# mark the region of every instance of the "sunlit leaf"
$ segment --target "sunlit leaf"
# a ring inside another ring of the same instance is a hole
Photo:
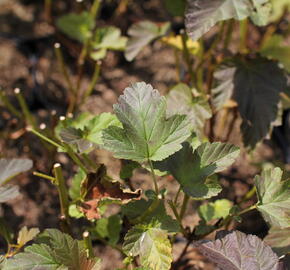
[[[18,234],[17,243],[19,246],[23,246],[28,242],[34,239],[39,233],[40,232],[38,228],[32,228],[28,230],[26,226],[24,226],[19,232]]]
[[[213,241],[207,241],[207,240],[196,243],[198,250],[211,261],[217,264],[218,267],[224,270],[243,270],[247,269],[256,270],[280,270],[279,259],[277,255],[260,239],[256,236],[252,235],[247,235],[238,231],[233,231],[231,232],[221,233],[217,240]]]
[[[2,203],[6,202],[15,198],[20,194],[19,191],[19,187],[17,186],[7,185],[3,185],[5,186],[0,186],[0,203]]]
[[[163,161],[154,163],[155,167],[161,170],[170,172],[179,183],[180,183],[182,190],[190,196],[196,199],[202,199],[209,198],[218,194],[222,189],[218,182],[209,178],[207,178],[217,172],[223,171],[233,163],[239,154],[239,148],[233,145],[224,143],[202,143],[194,152],[188,143],[184,143],[182,149],[173,155]]]
[[[279,35],[273,35],[263,43],[263,45],[260,51],[261,55],[270,59],[278,60],[284,67],[289,73],[290,71],[290,47],[285,44],[284,46],[284,40],[283,36]]]
[[[81,185],[82,181],[86,178],[86,174],[80,167],[77,172],[74,176],[72,180],[71,186],[70,186],[69,190],[69,194],[72,200],[77,200],[81,198]]]
[[[8,181],[13,177],[32,168],[33,163],[32,162],[31,160],[27,159],[7,159],[1,158],[0,161],[0,185],[1,185]]]
[[[142,224],[134,226],[125,236],[125,241],[123,247],[124,252],[129,256],[139,256],[142,266],[151,268],[155,270],[169,270],[172,262],[171,245],[168,239],[167,232],[158,228],[154,228],[154,226],[150,225],[140,225]]]
[[[270,21],[272,22],[278,20],[283,14],[286,9],[290,10],[290,4],[289,0],[271,0],[272,6],[273,7],[272,10],[273,10],[271,14]]]
[[[243,137],[244,144],[253,148],[257,143],[268,135],[271,127],[275,121],[278,113],[279,93],[283,91],[287,87],[285,74],[278,66],[276,62],[268,60],[264,58],[259,58],[255,59],[248,59],[243,62],[239,60],[234,61],[233,66],[224,67],[214,75],[218,80],[219,86],[211,91],[215,97],[213,102],[219,109],[227,99],[231,97],[238,103],[238,109],[243,121],[241,125],[241,130]]]
[[[253,0],[254,6],[254,10],[251,14],[250,17],[255,24],[259,26],[264,26],[268,24],[272,10],[272,5],[270,2],[270,0]]]
[[[231,208],[232,207],[232,203],[229,200],[225,199],[221,199],[213,202],[201,205],[198,209],[199,216],[205,221],[207,222],[212,220],[215,219],[224,218],[228,216]]]
[[[208,102],[205,98],[201,96],[197,97],[193,97],[192,91],[190,89],[185,83],[180,83],[173,87],[170,91],[167,97],[167,116],[169,117],[175,114],[183,114],[187,115],[190,122],[192,126],[193,130],[199,137],[203,137],[203,131],[205,124],[206,120],[210,119],[212,115],[211,109]]]
[[[290,252],[290,227],[283,229],[276,227],[272,227],[269,231],[267,236],[264,239],[265,242],[272,247],[273,250],[280,256],[284,255]]]
[[[142,21],[134,24],[129,28],[128,33],[130,37],[127,43],[127,46],[125,52],[125,57],[128,61],[132,61],[138,54],[142,49],[145,46],[155,39],[161,36],[165,35],[169,28],[169,23],[159,23],[161,24],[154,23],[150,21]]]
[[[81,207],[81,211],[85,214],[88,219],[100,219],[99,207],[105,203],[110,203],[125,204],[129,202],[134,199],[140,199],[141,194],[141,190],[132,191],[121,187],[121,183],[117,181],[114,181],[107,175],[105,165],[100,165],[99,169],[94,173],[88,174],[86,179],[82,183],[81,192],[83,200]]]
[[[258,200],[257,208],[262,214],[265,220],[273,226],[284,228],[290,227],[290,180],[282,181],[282,175],[283,173],[281,169],[277,167],[278,168],[264,170],[261,175],[256,176],[255,180],[255,184],[257,189]]]
[[[83,42],[88,38],[91,36],[91,32],[95,25],[94,19],[93,18],[90,14],[90,13],[85,11],[79,14],[73,13],[72,13],[65,15],[64,15],[57,20],[56,24],[59,29],[68,36],[73,39]]]
[[[177,151],[181,148],[181,143],[190,136],[190,129],[188,126],[188,121],[184,115],[175,115],[166,119],[166,101],[165,97],[160,96],[159,92],[149,84],[142,83],[135,83],[130,87],[126,88],[123,95],[119,97],[119,103],[114,105],[114,111],[123,125],[123,128],[112,126],[104,130],[103,134],[104,148],[114,153],[115,158],[127,159],[145,163],[149,159],[154,161],[163,159]]]

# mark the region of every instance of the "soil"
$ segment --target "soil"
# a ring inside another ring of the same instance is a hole
[[[42,1],[16,0],[0,0],[0,85],[14,105],[18,107],[13,91],[14,87],[20,88],[28,103],[29,108],[38,120],[38,124],[44,123],[49,127],[64,113],[67,106],[67,85],[58,68],[53,49],[53,43],[58,42],[62,43],[65,60],[73,80],[76,80],[76,72],[73,67],[76,61],[76,54],[80,49],[79,45],[63,36],[45,20]],[[165,47],[160,43],[156,42],[151,46],[147,46],[131,64],[126,61],[122,53],[110,52],[104,61],[100,79],[95,87],[93,94],[79,110],[88,111],[95,114],[112,111],[112,106],[125,87],[133,82],[140,81],[150,82],[164,94],[176,81],[175,59],[172,49]],[[41,230],[51,227],[59,227],[59,206],[56,189],[52,184],[29,173],[14,178],[13,182],[21,187],[21,196],[0,206],[0,213],[13,232],[17,232],[22,226],[37,227]],[[63,165],[66,177],[69,181],[76,169],[64,154],[48,151],[34,135],[25,131],[25,123],[11,115],[4,107],[0,105],[0,156],[9,158],[22,157],[31,158],[34,162],[33,170],[49,174],[54,163],[59,162]],[[220,180],[224,188],[219,197],[228,198],[237,202],[242,198],[253,185],[253,177],[259,170],[258,163],[265,160],[270,161],[281,160],[281,152],[272,141],[260,145],[253,157],[249,157],[244,152],[232,168],[220,175]],[[147,19],[155,21],[167,21],[169,17],[162,7],[162,3],[158,0],[140,1],[133,2],[126,14],[117,18],[112,15],[112,8],[116,7],[116,1],[108,1],[103,7],[99,24],[117,25],[125,33],[129,25],[141,19]],[[250,212],[244,216],[244,222],[231,226],[244,232],[264,237],[268,230],[266,224],[257,212]],[[120,253],[99,243],[95,243],[95,254],[103,259],[103,269],[111,270],[122,266],[122,258]],[[214,267],[195,250],[190,248],[185,260],[188,260],[187,267],[180,267],[177,269],[214,269]],[[112,158],[111,154],[102,150],[98,150],[93,155],[101,162],[107,165],[110,173],[113,177],[118,177],[120,163]],[[149,188],[151,184],[148,174],[142,170],[135,173],[132,181],[134,188]],[[53,17],[76,8],[77,5],[64,0],[56,3],[53,9]],[[197,203],[191,204],[186,217],[186,225],[192,227],[198,223],[198,218],[196,212]],[[170,195],[175,193],[177,187],[172,179],[162,178],[159,183],[168,189]],[[88,85],[93,69],[92,63],[88,62],[85,67],[85,73],[82,87]],[[237,122],[231,135],[229,141],[236,144],[241,145],[239,134],[239,123]],[[174,257],[178,258],[185,244],[181,241],[174,247]],[[177,19],[175,24],[178,29],[181,23]],[[75,223],[80,228],[85,224]],[[0,247],[1,252],[4,246]]]

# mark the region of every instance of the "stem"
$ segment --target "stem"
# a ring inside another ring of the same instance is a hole
[[[94,0],[94,2],[90,10],[90,14],[95,20],[96,18],[97,17],[100,6],[102,0]]]
[[[248,19],[243,19],[245,20],[240,21],[240,46],[239,50],[241,54],[247,53],[247,42],[248,26]]]
[[[13,114],[17,117],[20,118],[22,117],[21,113],[12,105],[8,99],[4,91],[0,90],[0,98],[7,109]]]
[[[35,129],[37,129],[35,122],[35,120],[33,116],[30,112],[27,104],[22,94],[20,89],[18,88],[17,87],[14,91],[14,92],[19,103],[21,108],[22,112],[24,115],[26,122],[30,125]]]
[[[69,223],[69,202],[67,190],[63,176],[61,165],[58,163],[56,163],[53,167],[54,174],[56,179],[55,183],[58,189],[59,197],[60,200],[61,214],[63,218],[63,220],[66,224],[67,226]]]
[[[89,86],[85,92],[82,99],[82,103],[84,103],[87,97],[89,97],[94,89],[95,86],[99,78],[101,67],[101,61],[97,61],[95,65],[95,68],[93,76]]]
[[[66,151],[67,153],[76,164],[87,174],[88,172],[88,170],[82,162],[73,151],[67,144],[66,146]]]
[[[178,213],[178,212],[175,205],[173,201],[168,201],[168,203],[173,212],[175,217],[179,224],[183,235],[186,237],[187,235],[187,233],[185,229],[182,224],[182,219]]]
[[[188,202],[189,202],[189,196],[185,193],[184,192],[184,197],[180,213],[180,215],[179,215],[181,219],[182,220],[186,211]]]
[[[92,161],[89,157],[88,154],[84,153],[83,152],[82,156],[87,165],[89,165],[94,171],[98,171],[97,170],[99,166]]]
[[[88,258],[93,258],[94,256],[93,248],[92,244],[92,240],[90,236],[90,233],[87,231],[86,230],[83,234],[83,238],[85,247],[88,253]]]
[[[175,196],[174,203],[175,205],[177,203],[179,195],[181,191],[181,186],[179,186],[179,188]]]
[[[232,35],[233,37],[232,33],[234,28],[234,22],[235,22],[232,18],[228,23],[226,33],[226,35],[223,46],[224,50],[227,49],[232,39]]]
[[[55,177],[50,176],[36,171],[35,172],[34,170],[33,175],[49,180],[53,183],[55,183],[56,180]]]
[[[255,205],[253,205],[239,212],[237,215],[241,215],[248,212],[253,210],[257,208],[257,207],[256,203]]]
[[[188,71],[190,75],[190,79],[193,84],[194,82],[194,75],[192,66],[193,66],[192,60],[190,56],[189,50],[187,46],[187,35],[185,31],[181,29],[180,34],[182,38],[183,51],[183,55],[188,68]]]
[[[52,21],[51,16],[52,0],[45,0],[45,6],[44,11],[46,19],[49,23]]]
[[[152,203],[142,215],[130,221],[134,224],[142,223],[152,212],[156,210],[156,209],[159,205],[161,201],[162,200],[157,199],[152,202]]]
[[[150,168],[152,177],[154,184],[155,192],[158,197],[159,194],[159,190],[156,177],[153,166],[152,162],[149,158],[148,161]]]

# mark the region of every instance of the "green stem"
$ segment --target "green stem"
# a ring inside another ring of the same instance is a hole
[[[93,76],[89,86],[85,92],[82,99],[82,103],[84,103],[87,97],[89,97],[94,89],[95,86],[99,78],[101,67],[101,61],[97,61],[95,65],[95,68]]]
[[[89,156],[87,155],[89,154],[83,153],[82,156],[87,165],[91,167],[94,171],[98,171],[97,170],[99,166],[91,160]]]
[[[187,235],[187,233],[185,229],[182,224],[182,219],[178,213],[178,212],[175,205],[173,201],[168,201],[168,203],[173,212],[175,217],[179,224],[183,235],[186,237]]]
[[[17,117],[20,118],[22,117],[21,113],[12,105],[5,94],[3,90],[0,90],[0,98],[7,109],[13,114]]]
[[[90,13],[93,18],[96,19],[96,18],[98,14],[98,12],[100,8],[101,2],[103,0],[94,0],[94,2],[90,10]]]
[[[56,163],[53,167],[53,169],[56,181],[55,180],[56,187],[57,185],[59,195],[61,211],[62,219],[68,226],[69,222],[69,202],[67,190],[64,179],[61,166],[59,163]]]
[[[132,220],[131,219],[132,224],[136,224],[141,223],[152,213],[154,212],[159,205],[161,201],[162,200],[157,199],[152,202],[152,203],[142,215]]]
[[[150,168],[153,181],[156,195],[158,196],[159,194],[159,190],[157,182],[157,180],[154,170],[152,162],[149,158],[148,161]]]
[[[224,50],[227,49],[231,41],[233,35],[232,34],[234,27],[234,22],[235,22],[232,18],[228,23],[227,27],[226,34],[223,46]]]
[[[29,127],[30,128],[26,128],[28,129],[26,130],[31,132],[43,140],[56,147],[57,148],[64,149],[64,147],[56,142],[52,140],[46,136],[34,129]]]
[[[181,186],[179,186],[179,188],[175,196],[174,203],[175,205],[177,203],[179,195],[181,191]]]
[[[86,167],[73,151],[67,144],[66,146],[66,151],[67,153],[76,164],[86,173],[88,173],[88,169]]]
[[[86,230],[83,234],[83,238],[85,247],[88,253],[88,258],[93,258],[94,256],[93,248],[92,244],[92,240],[90,236],[90,233],[87,231]]]
[[[20,89],[18,88],[17,87],[14,91],[14,92],[19,103],[23,114],[24,114],[25,119],[27,123],[27,124],[31,125],[34,129],[37,129],[34,117],[33,116],[30,112],[27,104],[22,94]]]
[[[182,220],[187,209],[187,207],[189,200],[190,197],[185,193],[184,192],[184,196],[182,205],[180,213],[180,215],[179,215],[181,219]]]
[[[237,215],[241,215],[248,212],[253,210],[257,208],[257,207],[256,203],[255,205],[253,205],[239,212]]]
[[[247,43],[248,27],[248,19],[243,19],[245,20],[240,21],[240,47],[239,49],[240,53],[244,54],[247,53]]]
[[[56,180],[55,177],[52,177],[48,175],[35,171],[34,170],[33,175],[34,175],[48,180],[52,182],[53,183],[55,183]]]

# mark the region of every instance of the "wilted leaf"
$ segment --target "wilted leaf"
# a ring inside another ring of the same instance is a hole
[[[182,149],[173,155],[163,161],[154,163],[155,167],[161,170],[170,172],[179,183],[184,192],[196,199],[201,199],[209,198],[218,194],[222,189],[218,182],[207,178],[217,172],[223,171],[233,163],[239,154],[239,148],[233,145],[224,143],[202,143],[194,152],[188,143],[184,143]]]
[[[30,169],[31,169],[33,164],[31,160],[27,159],[2,159],[4,158],[0,159],[0,185],[1,185],[5,183],[15,176]]]
[[[149,159],[154,161],[163,159],[177,151],[181,148],[181,143],[190,136],[190,129],[185,115],[175,115],[167,119],[166,116],[166,102],[165,97],[160,96],[159,92],[153,88],[150,84],[141,83],[133,83],[131,87],[126,88],[123,95],[119,97],[119,103],[114,105],[114,111],[123,125],[123,129],[118,127],[112,126],[104,130],[103,134],[104,148],[113,152],[115,157],[124,159],[128,159],[140,162],[145,162]]]
[[[37,269],[46,270],[97,270],[99,266],[99,260],[91,260],[86,258],[86,251],[83,244],[79,241],[73,239],[68,235],[54,229],[48,229],[38,237],[38,244],[34,244],[25,248],[24,252],[16,254],[15,256],[5,262],[3,270],[35,270]]]
[[[26,226],[24,226],[19,232],[18,234],[17,243],[19,246],[23,246],[28,242],[34,239],[39,233],[40,232],[38,228],[32,228],[28,230]]]
[[[88,174],[86,179],[82,182],[82,197],[84,198],[84,202],[81,205],[81,211],[85,213],[86,217],[89,219],[99,219],[100,215],[97,208],[104,202],[112,203],[125,204],[129,202],[133,199],[140,199],[141,190],[137,190],[133,192],[130,190],[122,189],[120,182],[114,181],[107,176],[105,166],[101,165],[96,173],[92,173]]]
[[[224,218],[228,216],[232,205],[231,201],[230,201],[226,199],[221,199],[213,202],[202,205],[198,208],[198,212],[200,217],[205,221],[207,222],[212,220],[215,219]]]
[[[290,180],[282,181],[282,176],[283,172],[279,167],[272,169],[267,169],[262,172],[261,176],[259,175],[255,177],[255,183],[257,190],[258,200],[257,208],[262,214],[265,220],[273,226],[284,228],[290,227]]]
[[[290,252],[290,227],[283,229],[276,227],[272,227],[269,231],[267,236],[264,239],[265,243],[272,247],[273,250],[280,256],[284,255]]]
[[[279,35],[273,35],[263,43],[263,45],[260,51],[261,55],[269,59],[271,59],[278,60],[284,67],[289,73],[290,71],[290,47],[286,45],[283,44],[284,40],[283,36]]]
[[[128,33],[130,37],[127,43],[127,46],[125,52],[125,57],[128,61],[132,61],[137,55],[141,50],[141,49],[155,39],[161,36],[165,35],[169,28],[169,23],[159,23],[161,24],[154,23],[150,21],[142,21],[134,24],[129,28]]]
[[[4,186],[0,186],[0,203],[2,203],[6,202],[15,198],[20,194],[19,192],[19,188],[18,186],[6,185]]]
[[[238,104],[238,109],[243,120],[241,128],[244,144],[253,148],[257,143],[268,135],[271,126],[277,118],[278,111],[279,93],[286,89],[286,78],[283,72],[275,62],[262,58],[258,58],[256,59],[249,59],[243,62],[236,60],[233,67],[224,68],[215,75],[219,81],[220,85],[212,91],[214,95],[214,104],[220,108],[226,100],[227,98],[232,97]]]
[[[169,232],[180,232],[180,227],[177,221],[167,214],[166,208],[165,208],[163,200],[155,199],[150,199],[148,200],[143,199],[131,202],[127,204],[122,206],[122,212],[128,219],[134,223],[138,223],[140,217],[143,223],[150,223],[154,220],[158,221],[158,225],[160,228]],[[150,213],[144,217],[143,214],[150,208]]]
[[[177,35],[175,36],[165,36],[161,38],[162,42],[174,48],[182,51],[183,49],[183,43],[181,35]],[[200,46],[199,42],[191,40],[192,39],[187,39],[186,41],[186,45],[189,52],[190,53],[194,55],[195,55],[199,52],[200,48]]]
[[[247,269],[256,270],[277,270],[281,269],[279,265],[279,258],[263,241],[256,236],[252,235],[247,235],[238,231],[231,231],[233,232],[223,233],[221,237],[214,241],[201,241],[196,244],[199,251],[211,261],[217,264],[217,266],[224,270],[243,270]]]
[[[93,232],[93,233],[96,232],[98,236],[99,236],[104,239],[107,238],[109,243],[115,245],[119,240],[120,234],[122,227],[122,220],[119,215],[113,215],[107,218],[102,218],[97,221],[95,228]]]
[[[93,18],[90,14],[89,12],[83,12],[79,14],[73,13],[72,13],[65,15],[59,18],[56,23],[57,27],[64,33],[71,38],[77,40],[81,42],[83,42],[88,38],[91,36],[91,32],[95,25],[94,19]]]
[[[203,137],[205,123],[207,119],[210,119],[212,115],[211,109],[208,102],[205,98],[201,96],[197,97],[193,97],[192,91],[190,89],[185,83],[180,83],[173,87],[170,91],[167,97],[167,118],[175,114],[183,114],[187,115],[190,122],[192,126],[193,130],[199,137]]]
[[[141,265],[156,270],[169,270],[172,262],[171,245],[168,239],[167,232],[158,228],[154,228],[154,226],[140,224],[135,226],[130,230],[128,232],[125,237],[125,241],[123,247],[124,252],[129,256],[140,256]]]

